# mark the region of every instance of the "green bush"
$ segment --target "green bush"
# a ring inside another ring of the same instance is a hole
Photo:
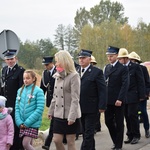
[[[41,130],[45,130],[50,127],[50,121],[47,116],[49,115],[47,115],[48,113],[48,108],[46,107],[45,106],[42,119],[42,123],[40,129]]]

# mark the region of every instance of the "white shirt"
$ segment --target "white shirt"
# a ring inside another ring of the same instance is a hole
[[[53,67],[50,71],[49,69],[50,74],[51,76],[55,67],[53,64]]]
[[[90,66],[90,63],[87,67],[83,68],[81,66],[81,78],[83,75]],[[82,69],[84,69],[84,72],[82,72]]]

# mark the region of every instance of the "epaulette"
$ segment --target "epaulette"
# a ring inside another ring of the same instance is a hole
[[[7,66],[3,66],[2,69],[7,68]]]
[[[19,66],[19,67],[21,70],[25,68],[21,67],[23,66]]]

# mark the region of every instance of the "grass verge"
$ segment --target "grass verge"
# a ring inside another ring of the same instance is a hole
[[[42,119],[42,123],[40,129],[41,130],[43,131],[50,127],[50,121],[47,116],[48,112],[48,108],[45,106]]]

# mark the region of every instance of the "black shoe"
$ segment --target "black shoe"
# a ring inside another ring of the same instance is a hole
[[[145,137],[148,138],[150,137],[150,135],[149,130],[146,130],[145,133]]]
[[[101,128],[97,129],[95,129],[94,134],[98,133],[96,132],[101,132]]]
[[[140,115],[139,119],[139,123],[144,123],[143,119]]]
[[[49,150],[49,147],[44,145],[43,144],[42,149]]]
[[[80,135],[76,135],[75,141],[76,140],[78,140],[79,136]]]
[[[97,129],[94,131],[98,132],[101,132],[101,128]]]
[[[132,139],[126,138],[128,139],[123,142],[126,144],[127,144],[131,143]]]
[[[138,143],[140,139],[139,138],[135,138],[135,136],[131,142],[131,144],[137,144]]]

